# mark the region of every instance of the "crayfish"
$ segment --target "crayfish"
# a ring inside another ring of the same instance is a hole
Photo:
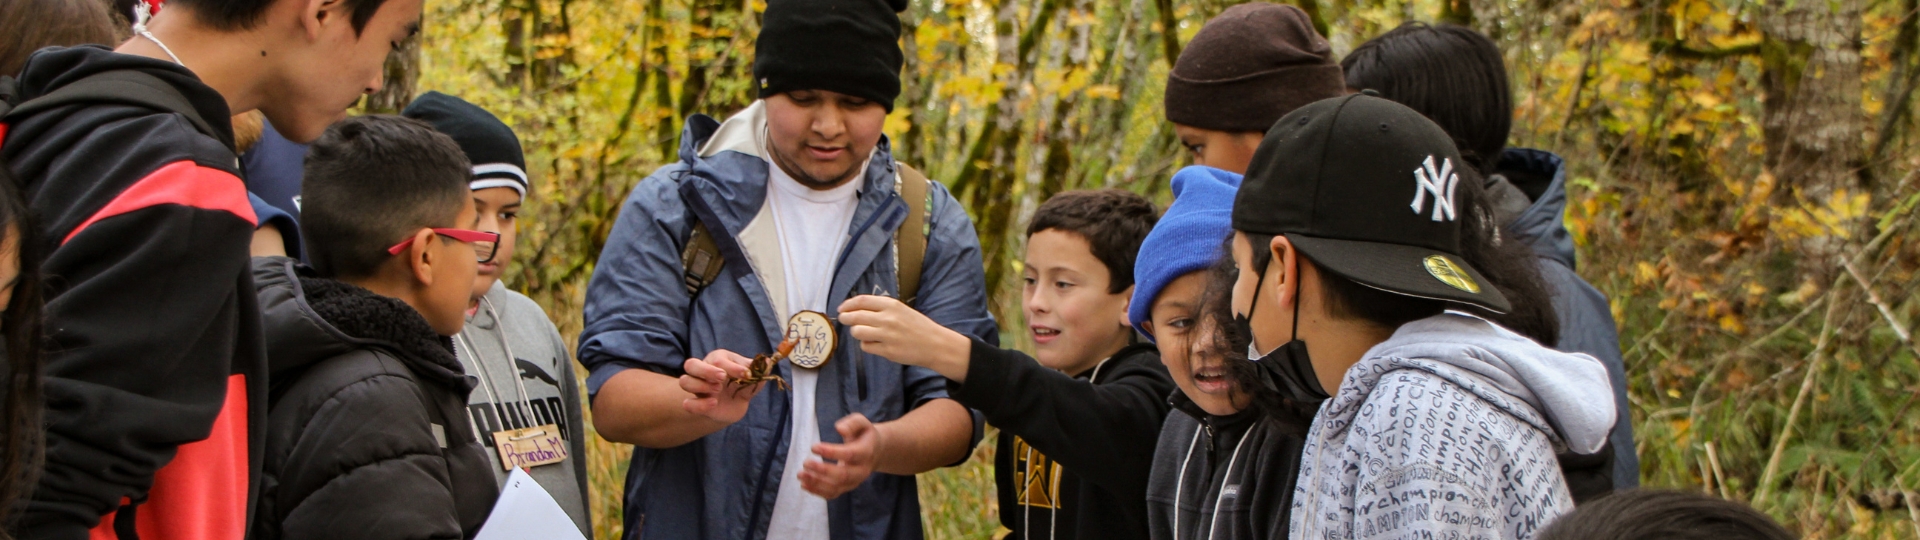
[[[796,333],[790,331],[776,349],[775,353],[771,355],[763,354],[755,356],[748,367],[748,375],[743,378],[731,378],[730,382],[742,385],[749,385],[756,384],[770,380],[783,391],[789,389],[787,382],[780,376],[773,374],[774,368],[780,360],[787,358],[797,344],[798,338]]]

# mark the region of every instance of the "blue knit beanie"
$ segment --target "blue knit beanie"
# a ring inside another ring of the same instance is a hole
[[[1236,193],[1243,175],[1204,166],[1189,166],[1175,173],[1171,184],[1175,199],[1140,246],[1136,260],[1135,273],[1136,284],[1129,308],[1129,319],[1135,329],[1152,340],[1153,336],[1142,324],[1149,321],[1151,306],[1163,288],[1184,275],[1209,268],[1222,255],[1220,247],[1231,231],[1231,214]]]

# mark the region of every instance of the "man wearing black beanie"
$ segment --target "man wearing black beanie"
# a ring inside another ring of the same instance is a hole
[[[900,298],[943,326],[992,344],[998,331],[988,309],[977,235],[963,209],[943,187],[894,162],[881,128],[900,90],[899,12],[906,0],[771,0],[757,43],[753,75],[761,100],[721,122],[701,114],[687,119],[678,162],[656,171],[631,192],[607,241],[588,289],[578,358],[588,369],[594,423],[602,437],[636,445],[626,489],[625,525],[630,538],[919,539],[922,535],[914,474],[964,461],[981,435],[981,419],[947,396],[945,380],[934,372],[865,353],[858,342],[826,316],[854,295],[881,294]]]

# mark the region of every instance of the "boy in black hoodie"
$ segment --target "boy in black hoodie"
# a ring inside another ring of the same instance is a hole
[[[43,49],[31,56],[18,76],[17,93],[4,97],[22,104],[0,120],[0,151],[44,233],[39,248],[46,255],[46,322],[51,334],[46,359],[46,467],[20,517],[18,536],[69,540],[125,537],[236,538],[248,531],[266,414],[266,371],[256,299],[247,261],[255,221],[236,161],[230,116],[260,109],[292,140],[310,141],[366,93],[380,88],[386,53],[417,29],[422,0],[173,0],[116,50],[95,46]],[[161,107],[86,97],[80,90],[101,82],[137,97],[172,102]]]
[[[1001,521],[1015,539],[1147,539],[1143,506],[1156,435],[1167,413],[1174,386],[1151,344],[1139,344],[1127,320],[1127,306],[1133,291],[1134,257],[1157,216],[1152,203],[1135,193],[1109,189],[1060,193],[1037,208],[1029,227],[1022,300],[1037,357],[979,342],[943,327],[894,299],[861,295],[842,304],[840,318],[866,351],[900,362],[929,368],[947,377],[950,395],[982,413],[1001,430],[995,461]]]
[[[402,539],[471,537],[484,521],[498,493],[487,453],[472,433],[465,406],[473,384],[454,355],[449,337],[461,331],[478,265],[492,258],[499,234],[453,227],[472,227],[478,218],[467,187],[470,166],[458,145],[423,122],[389,115],[349,118],[331,128],[311,147],[302,188],[304,234],[313,266],[311,272],[286,257],[255,258],[254,273],[264,314],[273,384],[259,515],[252,532],[255,539],[308,538]]]

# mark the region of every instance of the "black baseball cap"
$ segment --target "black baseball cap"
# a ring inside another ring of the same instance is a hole
[[[1284,236],[1319,268],[1367,286],[1402,295],[1469,304],[1497,312],[1509,311],[1509,301],[1460,255],[1462,227],[1470,201],[1458,173],[1465,167],[1448,133],[1416,111],[1384,98],[1356,94],[1313,102],[1283,117],[1270,129],[1256,151],[1233,205],[1232,227],[1241,232]]]

